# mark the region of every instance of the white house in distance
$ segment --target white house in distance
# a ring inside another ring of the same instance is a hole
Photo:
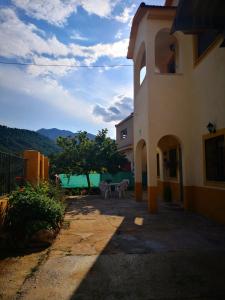
[[[116,141],[118,149],[118,151],[124,154],[126,154],[125,155],[129,162],[129,166],[125,166],[125,169],[127,169],[127,171],[133,171],[134,166],[133,147],[133,114],[132,112],[129,116],[117,124],[115,125],[116,129]]]
[[[134,113],[133,118],[134,144],[135,184],[135,194],[138,201],[142,200],[142,153],[146,148],[147,164],[148,206],[151,213],[157,212],[157,199],[163,196],[164,190],[168,188],[172,191],[173,201],[182,202],[185,208],[205,215],[220,222],[225,224],[225,48],[224,36],[225,28],[225,0],[185,0],[175,1],[167,0],[164,6],[152,6],[141,3],[133,19],[127,56],[134,61]]]

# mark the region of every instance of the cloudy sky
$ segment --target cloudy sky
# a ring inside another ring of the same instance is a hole
[[[95,134],[100,128],[108,128],[111,136],[115,137],[114,125],[119,121],[129,115],[133,108],[133,96],[132,67],[120,67],[110,68],[106,66],[124,64],[132,65],[132,61],[126,59],[131,20],[141,1],[129,0],[35,0],[0,0],[0,61],[9,63],[13,62],[20,63],[38,64],[43,66],[7,64],[0,64],[0,123],[8,126],[36,130],[40,128],[51,128],[55,127],[73,131],[84,130]],[[145,4],[163,5],[165,0],[148,0]],[[71,65],[81,66],[79,68],[71,67]],[[94,67],[99,65],[104,67],[100,68]],[[48,65],[61,65],[52,67]]]

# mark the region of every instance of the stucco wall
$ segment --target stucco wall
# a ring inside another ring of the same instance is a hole
[[[225,128],[225,52],[224,48],[219,48],[219,42],[215,47],[215,48],[208,52],[204,58],[193,68],[192,77],[191,76],[192,82],[191,96],[193,99],[193,104],[192,108],[195,122],[194,129],[192,133],[192,155],[194,159],[193,185],[204,186],[203,162],[203,153],[202,136],[207,133],[206,125],[210,122],[215,122],[217,129]]]
[[[148,152],[151,156],[155,155],[157,144],[160,138],[168,134],[177,136],[181,143],[183,160],[183,173],[184,185],[203,185],[204,178],[203,169],[203,156],[202,135],[207,133],[206,126],[211,120],[217,124],[218,129],[225,127],[225,53],[223,48],[216,47],[196,66],[194,66],[193,43],[193,37],[179,33],[176,34],[179,47],[179,61],[178,59],[179,70],[179,74],[155,74],[155,39],[156,35],[160,29],[170,28],[172,24],[172,20],[164,20],[148,19],[146,15],[140,23],[138,31],[134,54],[134,61],[138,60],[139,50],[144,41],[146,49],[146,60],[147,72],[145,80],[139,88],[135,82],[134,113],[134,146],[142,138],[146,141]],[[149,172],[149,185],[152,181],[155,185],[155,171]],[[137,66],[135,72],[138,73]]]
[[[205,214],[225,223],[225,214],[215,214],[218,207],[225,212],[225,186],[215,186],[207,189],[208,193],[201,190],[208,185],[204,183],[203,135],[207,133],[206,125],[210,122],[214,122],[218,130],[225,128],[225,53],[224,48],[219,48],[219,41],[198,63],[194,65],[194,39],[192,35],[185,35],[181,32],[175,33],[178,43],[178,74],[155,74],[155,38],[158,31],[165,28],[171,28],[172,20],[151,18],[147,14],[142,19],[139,25],[134,50],[134,146],[136,162],[135,172],[137,199],[142,199],[137,195],[141,193],[140,173],[141,164],[137,157],[136,149],[142,149],[136,146],[145,141],[147,150],[147,161],[149,193],[156,194],[155,186],[157,186],[156,165],[157,142],[165,135],[172,135],[177,137],[180,142],[182,153],[183,179],[185,199],[193,199],[194,203],[187,204],[196,211]],[[145,44],[147,73],[145,79],[139,88],[139,71],[140,55],[143,50]],[[215,195],[216,201],[212,200]]]
[[[124,121],[123,121],[116,126],[116,142],[118,146],[118,149],[128,146],[133,145],[133,117],[130,117],[130,118]],[[127,138],[125,139],[121,139],[121,131],[125,129],[127,129]]]

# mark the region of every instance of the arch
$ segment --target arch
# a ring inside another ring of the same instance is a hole
[[[146,76],[146,49],[145,44],[143,41],[142,43],[139,50],[136,61],[135,65],[136,73],[137,71],[137,76],[136,81],[137,79],[138,86],[142,86],[141,85],[144,80]]]
[[[170,34],[170,30],[167,28],[162,28],[164,29],[159,30],[155,37],[155,72],[160,74],[177,73],[178,69],[179,44],[177,38],[173,35]]]
[[[160,148],[161,153],[160,168],[162,171],[158,184],[158,188],[160,196],[160,198],[164,198],[165,200],[170,200],[176,202],[183,201],[183,179],[182,156],[182,142],[177,136],[173,135],[166,135],[159,139],[157,146],[159,150]],[[165,199],[167,197],[172,199]]]

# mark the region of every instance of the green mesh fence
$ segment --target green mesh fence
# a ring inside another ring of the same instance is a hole
[[[59,176],[61,181],[61,184],[63,188],[86,188],[88,187],[87,180],[85,175],[73,175],[69,177],[64,174],[60,174]],[[92,187],[98,187],[100,182],[100,174],[94,173],[89,175],[91,186]]]
[[[132,187],[134,186],[134,178],[132,173],[130,172],[119,172],[115,174],[103,173],[105,174],[93,173],[89,174],[90,179],[91,187],[99,187],[99,185],[101,181],[114,182],[120,182],[124,179],[129,179],[129,186]],[[60,175],[61,184],[63,188],[86,188],[88,187],[87,180],[85,175],[73,175],[69,177],[64,174],[60,174],[59,177]]]

